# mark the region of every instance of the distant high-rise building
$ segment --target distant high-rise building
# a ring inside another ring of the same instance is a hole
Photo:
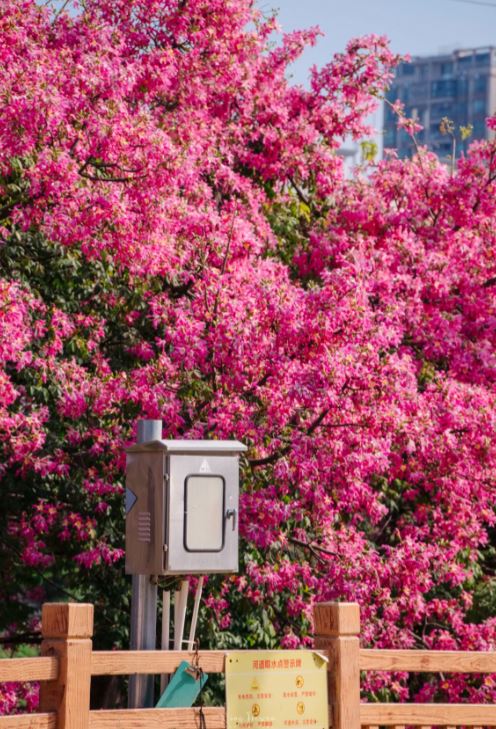
[[[442,118],[447,117],[454,123],[457,134],[457,150],[465,149],[473,139],[484,139],[494,135],[486,127],[486,118],[496,113],[496,46],[466,50],[457,50],[448,54],[425,57],[416,57],[410,62],[401,63],[386,99],[393,103],[399,99],[404,103],[406,116],[417,119],[424,129],[416,135],[419,144],[425,145],[442,158],[451,154],[451,138],[440,131]],[[384,148],[396,148],[400,157],[410,156],[414,150],[412,140],[404,130],[397,128],[397,116],[389,106],[385,103],[384,116]],[[459,136],[459,127],[473,125],[472,137],[463,142]]]

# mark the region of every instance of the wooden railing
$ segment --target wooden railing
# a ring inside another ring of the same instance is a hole
[[[101,675],[155,674],[173,673],[182,660],[192,660],[193,653],[174,651],[92,651],[93,606],[84,604],[45,604],[42,613],[42,654],[39,658],[0,659],[0,681],[41,681],[40,714],[0,716],[0,729],[167,729],[197,729],[200,725],[198,709],[136,709],[90,710],[90,677]],[[433,727],[496,727],[496,706],[461,704],[393,704],[360,702],[360,671],[389,671],[483,673],[496,673],[496,652],[478,653],[447,651],[379,650],[359,649],[359,605],[348,603],[323,603],[315,606],[316,647],[329,655],[329,698],[332,729],[349,729],[416,726],[425,729]],[[227,651],[200,651],[200,665],[206,673],[224,673]],[[207,729],[226,729],[226,716],[224,706],[204,708]],[[258,729],[254,720],[253,729]]]
[[[335,604],[317,604],[314,609],[315,622],[317,637],[316,646],[329,651],[329,694],[333,718],[333,729],[354,729],[360,727],[375,729],[382,726],[404,729],[405,725],[430,729],[434,727],[479,727],[496,727],[496,706],[480,704],[425,704],[359,703],[360,671],[444,672],[455,673],[496,673],[496,652],[478,652],[359,649],[360,622],[358,604]]]

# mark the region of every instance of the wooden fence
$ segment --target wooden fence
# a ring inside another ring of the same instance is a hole
[[[0,659],[0,681],[41,681],[41,713],[0,717],[0,729],[159,729],[199,729],[199,709],[136,709],[90,710],[90,685],[92,676],[172,673],[183,659],[192,660],[193,653],[175,651],[92,651],[93,606],[85,604],[45,604],[42,613],[42,629],[43,639],[40,658]],[[404,729],[405,725],[419,727],[496,727],[496,706],[460,704],[393,704],[360,702],[360,671],[386,671],[485,673],[496,673],[496,652],[473,652],[359,649],[359,606],[351,603],[325,603],[315,605],[316,647],[329,655],[329,696],[332,729],[351,729],[389,727]],[[202,651],[200,655],[200,666],[208,673],[223,673],[228,653],[221,651]],[[226,729],[225,707],[209,707],[204,709],[207,729]],[[254,719],[253,729],[258,729]]]

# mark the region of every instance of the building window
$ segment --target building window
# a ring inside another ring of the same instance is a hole
[[[443,142],[433,145],[433,148],[435,152],[441,155],[446,155],[451,153],[452,149],[452,142],[450,141],[443,141]]]
[[[454,96],[456,92],[456,80],[441,80],[432,82],[431,87],[431,93],[433,97],[437,98],[441,97]]]
[[[477,66],[478,65],[489,65],[490,61],[490,54],[488,52],[484,53],[476,54],[475,58]]]
[[[474,122],[473,129],[473,135],[472,135],[474,139],[482,139],[486,137],[486,133],[487,129],[485,122],[486,121],[481,120]]]
[[[397,115],[391,107],[387,105],[385,105],[384,113],[385,121],[387,124],[396,122],[397,118]],[[393,102],[390,98],[389,100],[390,100],[392,104]]]
[[[438,125],[443,117],[447,116],[449,117],[453,115],[453,104],[449,103],[433,103],[431,107],[431,116],[434,122],[436,120]]]
[[[475,77],[474,82],[474,93],[487,93],[487,76],[480,75]]]
[[[486,106],[485,100],[483,99],[475,99],[472,103],[472,111],[474,115],[480,114],[485,112]]]
[[[428,85],[425,83],[413,83],[411,87],[412,95],[412,99],[418,99],[423,101],[427,98],[428,94]]]
[[[390,129],[385,132],[383,140],[384,147],[389,148],[393,148],[396,146],[397,142],[396,134],[395,130],[391,129]]]

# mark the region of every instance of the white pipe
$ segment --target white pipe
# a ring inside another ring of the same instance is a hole
[[[193,650],[194,644],[199,611],[201,597],[203,585],[204,578],[205,577],[201,576],[198,581],[195,595],[193,612],[190,629],[188,645],[188,649],[189,651]]]
[[[162,615],[161,638],[161,650],[169,650],[170,630],[170,592],[164,590],[162,593]],[[160,690],[162,694],[168,683],[169,674],[162,674],[160,678]]]
[[[161,646],[162,650],[168,650],[170,647],[169,641],[170,639],[170,618],[171,596],[170,591],[164,590],[162,594],[163,609],[162,620]]]
[[[176,651],[177,637],[177,628],[179,621],[179,611],[180,593],[177,589],[174,592],[174,636],[173,647]]]
[[[174,618],[175,622],[174,631],[174,650],[181,650],[183,638],[185,619],[186,615],[189,583],[186,579],[181,584],[181,590],[175,592],[174,609]]]

